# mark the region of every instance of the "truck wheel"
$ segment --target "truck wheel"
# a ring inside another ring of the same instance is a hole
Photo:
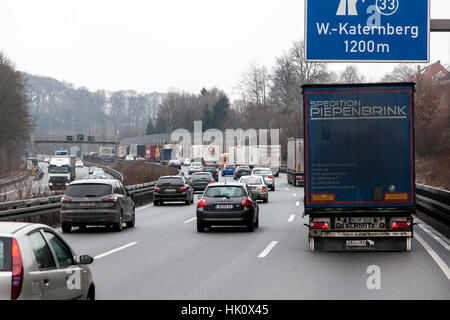
[[[71,225],[70,225],[63,223],[61,226],[63,232],[66,233],[70,233],[72,228]]]
[[[314,244],[314,237],[309,237],[309,250],[310,252],[314,252],[315,251]]]

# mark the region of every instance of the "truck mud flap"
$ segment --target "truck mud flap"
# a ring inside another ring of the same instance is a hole
[[[411,237],[383,238],[384,237],[364,238],[332,238],[310,237],[309,242],[309,251],[313,252],[314,251],[411,251]]]

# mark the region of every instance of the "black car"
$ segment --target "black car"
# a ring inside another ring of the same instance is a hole
[[[219,180],[219,176],[217,168],[213,166],[206,166],[203,168],[203,172],[207,172],[211,173],[212,176],[217,183]]]
[[[235,171],[233,176],[234,180],[238,180],[239,179],[243,176],[247,175],[251,175],[252,170],[247,166],[238,166]]]
[[[154,205],[156,206],[163,205],[164,202],[173,201],[178,201],[176,202],[184,201],[186,205],[193,203],[193,190],[191,186],[185,181],[184,177],[180,176],[164,176],[160,177],[155,186],[154,191]]]
[[[197,172],[192,174],[191,180],[189,182],[194,191],[204,191],[207,186],[211,183],[214,183],[214,180],[210,172]]]
[[[199,201],[197,207],[197,232],[203,232],[206,227],[225,225],[245,225],[250,233],[259,226],[259,208],[255,197],[247,185],[238,183],[216,183],[208,186],[205,191],[203,196]]]
[[[168,164],[168,166],[173,167],[177,169],[181,170],[181,163],[177,160],[170,160]]]

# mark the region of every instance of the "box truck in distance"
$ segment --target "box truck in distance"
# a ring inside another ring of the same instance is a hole
[[[304,186],[304,138],[288,138],[287,141],[287,183],[297,186]]]
[[[414,123],[414,83],[388,83],[383,84],[313,85],[303,85],[305,169],[305,194],[304,199],[305,215],[309,215],[309,251],[337,251],[360,250],[393,251],[410,251],[414,225],[412,215],[415,211]]]

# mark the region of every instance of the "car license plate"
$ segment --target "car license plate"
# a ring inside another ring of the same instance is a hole
[[[78,205],[80,205],[80,207],[95,207],[95,203],[93,202],[82,202]]]
[[[173,189],[165,189],[165,192],[174,192],[177,190]]]
[[[233,205],[216,205],[216,209],[233,209]]]

